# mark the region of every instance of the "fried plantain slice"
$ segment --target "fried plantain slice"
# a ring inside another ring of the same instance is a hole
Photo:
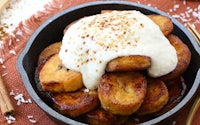
[[[146,80],[143,74],[139,72],[119,72],[117,73],[107,73],[103,75],[100,81],[100,83],[98,87],[98,95],[102,106],[104,110],[108,111],[114,114],[121,115],[129,115],[137,111],[142,103],[145,97],[147,84],[146,86]]]
[[[80,19],[76,20],[75,20],[71,22],[71,23],[66,26],[63,32],[64,35],[68,29],[74,24],[80,20]],[[84,17],[83,16],[83,18],[84,18]]]
[[[168,103],[166,104],[164,108],[163,108],[158,112],[156,112],[156,115],[160,115],[165,113],[170,110],[178,104],[183,98],[184,97],[185,97],[187,90],[187,86],[185,82],[183,77],[181,76],[180,76],[176,78],[166,82],[165,83],[168,89],[169,97]]]
[[[172,34],[171,33],[168,37],[168,38],[170,42],[174,47],[177,53],[178,61],[176,68],[170,73],[161,77],[161,79],[164,79],[162,80],[167,81],[175,78],[179,76],[183,73],[184,73],[188,66],[190,62],[191,58],[191,53],[188,47],[176,36]]]
[[[165,16],[153,14],[152,15],[148,15],[148,16],[153,22],[157,24],[164,35],[166,36],[172,32],[173,28],[173,24],[170,18]]]
[[[87,122],[91,125],[120,125],[124,123],[128,118],[128,116],[125,116],[115,115],[109,112],[104,110],[105,109],[99,108],[86,114],[86,118],[85,118]]]
[[[113,11],[114,10],[101,10],[101,14],[106,13]]]
[[[173,28],[174,27],[172,22],[170,18],[165,16],[153,14],[147,16],[153,21],[153,22],[157,24],[164,35],[166,36],[172,32]],[[106,13],[108,13],[114,10],[103,10],[102,9],[101,14]]]
[[[107,72],[125,71],[141,70],[149,68],[151,65],[151,58],[146,56],[137,55],[134,55],[130,56],[125,56],[116,58],[112,60],[107,64],[106,69]]]
[[[42,61],[44,58],[48,58],[47,57],[57,53],[59,53],[60,49],[62,43],[60,42],[56,42],[52,44],[51,44],[44,49],[40,54],[38,60],[38,62]]]
[[[143,103],[137,112],[137,114],[142,115],[144,115],[154,113],[160,110],[167,104],[169,97],[168,90],[165,84],[162,80],[158,79],[154,79],[148,78],[147,81],[147,93],[145,99]]]
[[[58,56],[58,54],[56,54],[52,56],[44,63],[39,72],[39,79],[41,86],[44,91],[57,92],[70,92],[75,91],[83,87],[82,77],[81,73],[71,70],[69,70],[62,66],[61,61]]]
[[[99,101],[97,91],[95,90],[87,92],[83,91],[79,91],[66,93],[57,93],[52,96],[52,99],[54,103],[54,107],[61,113],[65,115],[68,115],[72,117],[75,117],[88,112],[94,109],[99,105]]]

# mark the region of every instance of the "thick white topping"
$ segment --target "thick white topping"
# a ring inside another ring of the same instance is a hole
[[[93,89],[97,88],[99,81],[101,77],[105,72],[105,68],[107,63],[111,60],[115,58],[120,56],[137,55],[143,55],[151,57],[152,62],[151,66],[148,70],[149,75],[153,77],[158,77],[166,74],[174,70],[177,64],[177,56],[176,51],[166,38],[162,33],[157,25],[150,19],[139,11],[112,11],[112,12],[95,15],[83,18],[78,21],[69,27],[64,36],[62,42],[61,50],[59,54],[61,60],[63,64],[66,68],[78,71],[82,73],[83,81],[85,86],[89,89]]]

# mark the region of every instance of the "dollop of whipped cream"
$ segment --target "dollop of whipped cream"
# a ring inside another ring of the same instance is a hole
[[[100,78],[105,72],[105,68],[108,62],[120,56],[139,55],[143,55],[151,57],[151,67],[147,70],[149,75],[153,77],[158,77],[167,74],[175,69],[177,62],[177,56],[176,51],[155,23],[145,15],[138,11],[132,10],[128,11],[113,11],[105,13],[85,17],[79,20],[70,26],[65,33],[62,41],[62,45],[59,54],[60,59],[65,67],[82,73],[83,82],[86,88],[91,89],[96,89],[99,83]]]

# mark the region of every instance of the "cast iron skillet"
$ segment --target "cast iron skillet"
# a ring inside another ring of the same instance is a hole
[[[65,10],[55,15],[42,24],[35,32],[30,38],[25,48],[20,55],[17,62],[18,69],[20,73],[26,88],[28,92],[33,99],[39,106],[42,109],[50,116],[56,120],[62,123],[71,124],[84,124],[69,118],[65,116],[60,114],[53,109],[46,103],[44,98],[42,98],[38,90],[34,79],[34,75],[37,64],[38,57],[41,51],[46,47],[54,42],[61,41],[63,36],[63,31],[65,27],[73,21],[83,17],[95,14],[100,13],[101,10],[109,9],[120,10],[138,10],[145,14],[158,14],[170,17],[169,15],[165,13],[154,8],[136,3],[131,2],[117,1],[100,1],[98,2],[92,2],[76,6]],[[155,118],[142,123],[140,124],[154,124],[159,123],[164,120],[172,116],[184,107],[189,101],[195,93],[199,85],[200,81],[200,69],[199,71],[200,65],[200,49],[195,40],[193,36],[189,33],[187,29],[176,20],[170,16],[171,20],[172,19],[174,26],[173,34],[177,35],[186,44],[187,44],[192,54],[191,62],[187,70],[183,75],[188,88],[188,90],[185,96],[180,103],[166,113],[159,116]]]

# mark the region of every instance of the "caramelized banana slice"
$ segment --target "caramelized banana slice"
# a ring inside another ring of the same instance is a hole
[[[114,10],[101,10],[101,14],[106,13],[113,11]]]
[[[98,87],[98,93],[101,104],[103,108],[104,109],[114,114],[123,115],[129,115],[137,111],[143,102],[146,92],[146,80],[143,74],[138,72],[122,72],[118,73],[108,73],[102,76],[100,83]]]
[[[166,36],[172,32],[173,28],[173,24],[170,18],[169,18],[165,16],[159,15],[148,15],[149,18],[157,24],[164,35]]]
[[[168,37],[168,38],[170,42],[174,47],[175,48],[177,53],[178,61],[176,68],[170,73],[160,78],[163,79],[165,81],[173,79],[181,75],[187,68],[190,62],[191,58],[191,53],[189,49],[177,36],[170,34]]]
[[[75,23],[81,19],[77,19],[79,20],[76,20],[72,22],[66,26],[63,32],[65,34],[68,29]]]
[[[182,100],[185,95],[187,91],[186,92],[187,88],[187,85],[186,85],[183,77],[181,76],[179,77],[178,77],[172,80],[165,82],[166,85],[168,89],[169,97],[168,103],[166,104],[164,108],[163,108],[158,112],[155,114],[158,115],[163,114],[170,110],[175,106]]]
[[[143,103],[137,112],[137,114],[142,115],[144,115],[154,113],[160,110],[165,106],[168,101],[169,96],[168,94],[168,90],[165,84],[162,80],[156,79],[148,79],[147,82],[147,93],[145,99]]]
[[[169,18],[165,16],[153,14],[152,15],[148,15],[149,18],[157,24],[164,35],[166,36],[172,32],[173,28],[173,24],[170,18]],[[102,9],[101,14],[104,13],[108,13],[114,10],[103,10]]]
[[[58,54],[56,54],[52,56],[44,63],[39,72],[39,79],[41,86],[44,91],[59,92],[70,92],[75,91],[83,87],[82,77],[81,73],[71,70],[69,70],[63,67],[61,63],[61,60],[59,59]]]
[[[51,44],[44,49],[40,54],[39,57],[38,62],[42,61],[43,59],[48,57],[54,54],[59,53],[61,45],[61,42],[57,42],[52,44]]]
[[[86,114],[86,121],[91,125],[120,125],[124,123],[128,118],[127,116],[123,116],[111,114],[110,112],[103,110],[105,109],[99,108]]]
[[[60,112],[63,114],[68,115],[72,117],[75,117],[88,112],[94,109],[99,105],[99,101],[97,93],[97,91],[91,91],[87,92],[81,91],[75,91],[77,92],[65,93],[57,93],[53,95],[52,99],[54,103],[54,107]]]
[[[150,57],[137,55],[132,55],[134,56],[127,56],[119,57],[110,61],[107,65],[106,67],[106,71],[109,72],[123,71],[127,71],[140,70],[149,68],[151,65],[151,61]]]

